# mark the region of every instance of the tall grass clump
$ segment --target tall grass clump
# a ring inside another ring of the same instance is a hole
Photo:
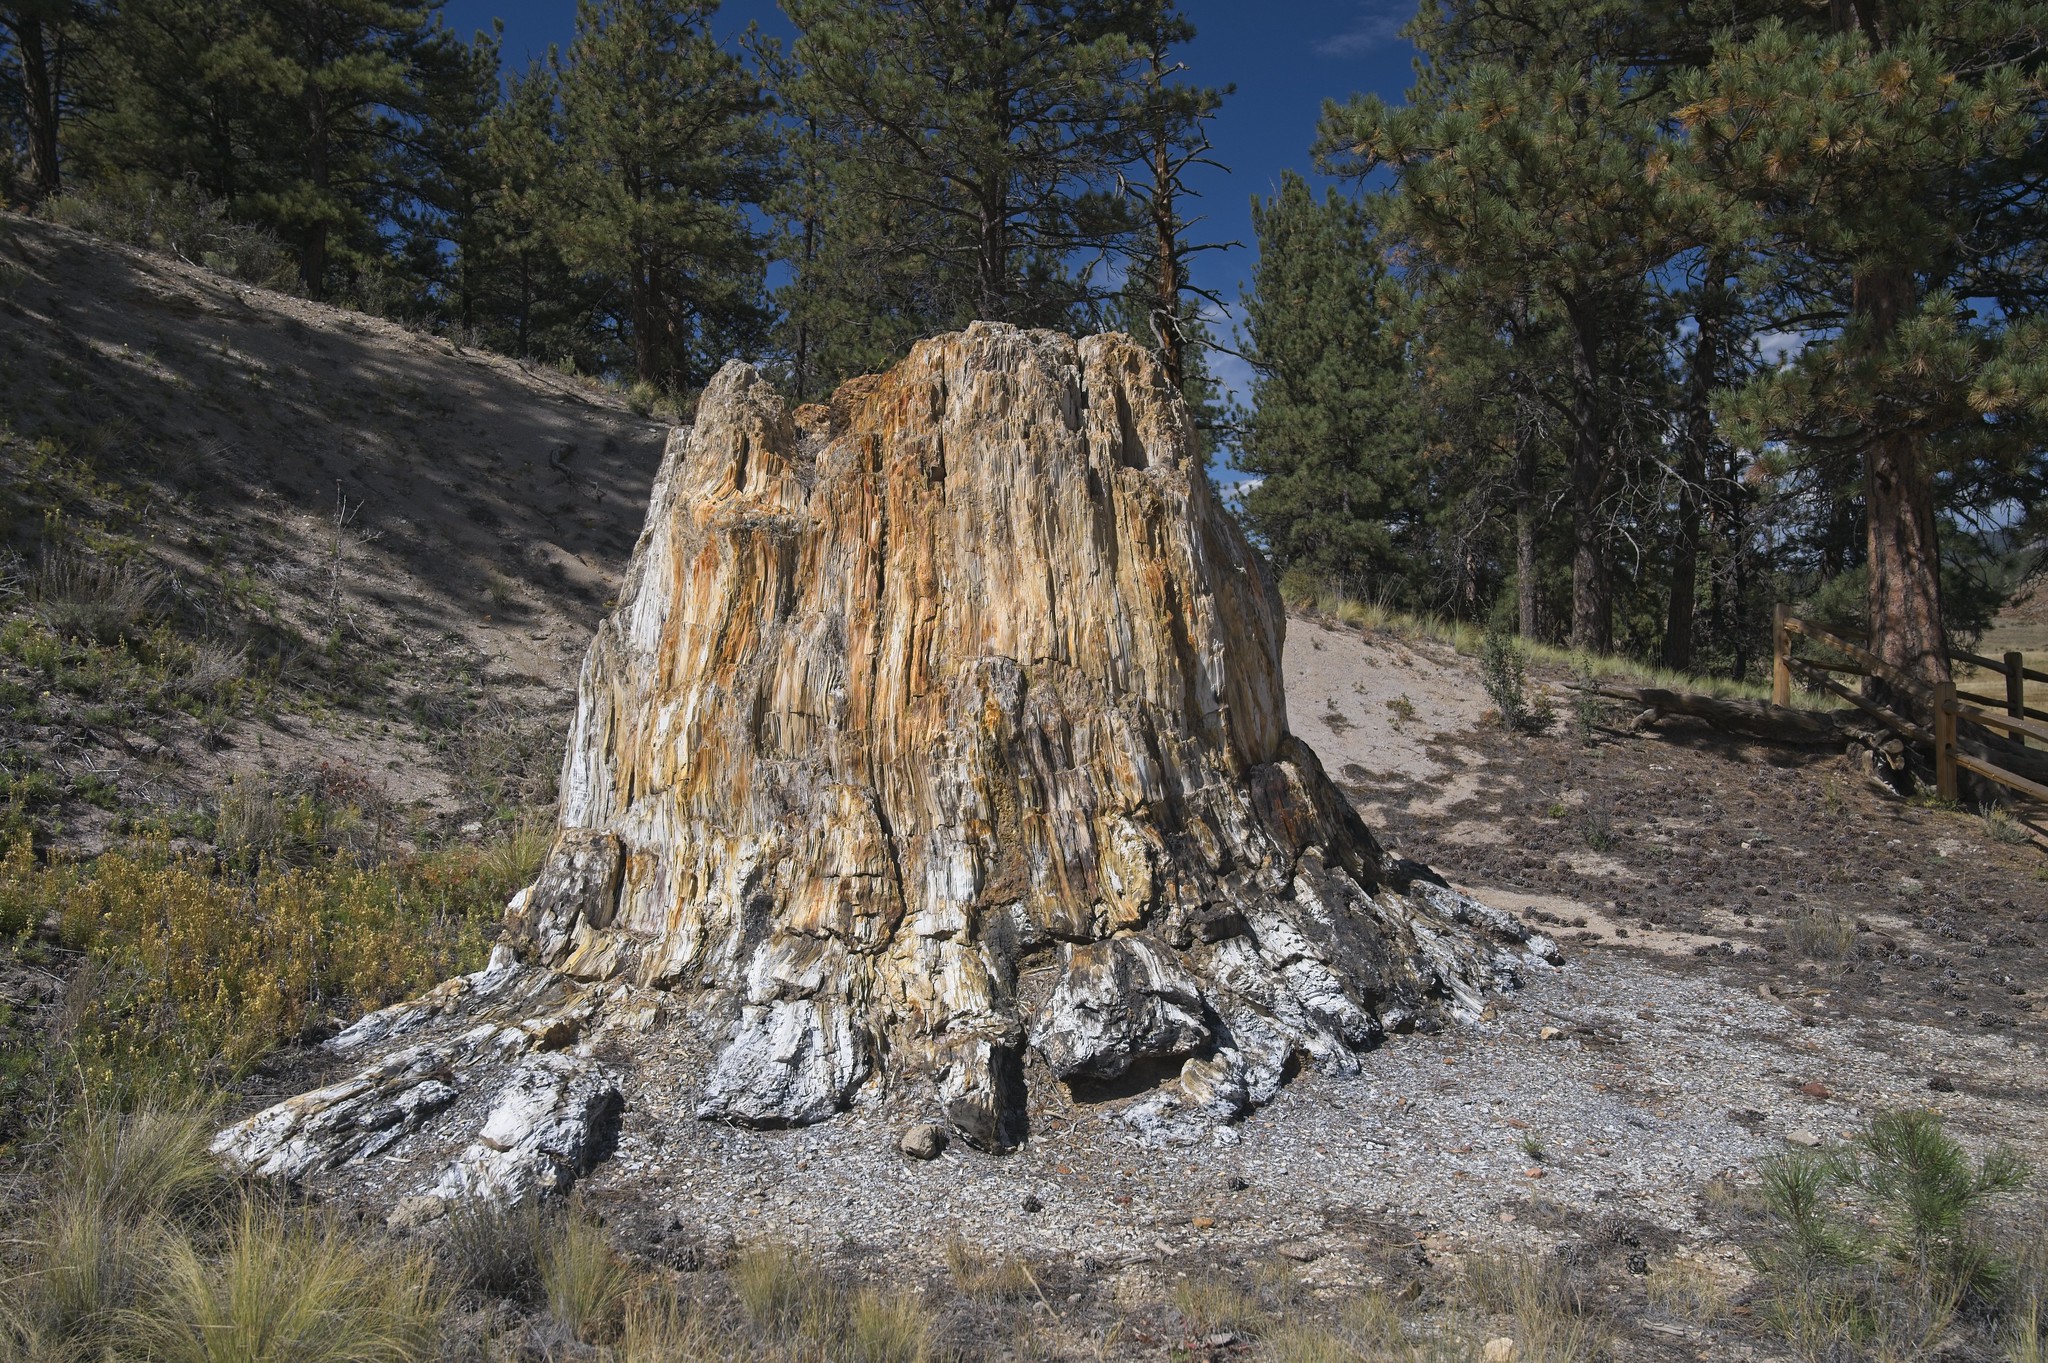
[[[1522,1253],[1473,1256],[1465,1265],[1465,1288],[1475,1310],[1488,1316],[1509,1316],[1518,1346],[1517,1359],[1527,1363],[1579,1363],[1601,1356],[1606,1348],[1588,1313],[1585,1301],[1562,1261],[1552,1256]]]
[[[550,1228],[536,1199],[507,1204],[488,1198],[459,1199],[450,1209],[440,1243],[443,1262],[450,1275],[461,1287],[493,1297],[529,1301],[539,1295],[543,1264]]]
[[[914,1293],[870,1287],[861,1289],[849,1304],[845,1334],[849,1363],[930,1363],[934,1355],[932,1318],[924,1302]]]
[[[223,1186],[219,1170],[207,1149],[213,1127],[209,1112],[149,1106],[127,1115],[89,1102],[78,1107],[44,1158],[38,1181],[44,1195],[27,1211],[22,1232],[12,1245],[16,1271],[0,1294],[0,1340],[21,1360],[91,1356],[110,1348],[119,1339],[121,1322],[154,1290],[179,1217],[206,1210]]]
[[[561,1217],[544,1239],[539,1257],[538,1276],[548,1314],[576,1339],[594,1343],[609,1337],[615,1328],[633,1280],[627,1264],[610,1248],[598,1223],[578,1211]]]
[[[732,1286],[748,1319],[758,1327],[774,1335],[794,1335],[830,1311],[830,1286],[819,1266],[803,1254],[783,1244],[768,1242],[747,1247],[735,1260],[730,1271]]]
[[[137,563],[78,551],[48,551],[28,581],[28,597],[41,621],[59,637],[111,645],[124,639],[151,615],[165,585],[161,575]]]
[[[2003,1354],[2006,1363],[2048,1363],[2048,1226],[2038,1218],[2019,1242],[2004,1297]]]
[[[441,1304],[425,1262],[417,1257],[376,1254],[320,1214],[267,1205],[246,1199],[217,1252],[204,1254],[189,1238],[174,1238],[167,1244],[159,1287],[133,1316],[133,1332],[153,1363],[411,1363],[434,1356]]]

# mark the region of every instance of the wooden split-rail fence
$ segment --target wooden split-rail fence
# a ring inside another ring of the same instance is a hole
[[[1903,739],[1931,749],[1938,796],[1951,801],[1958,799],[1959,773],[1966,771],[2041,802],[2048,802],[2048,785],[2002,766],[1988,758],[1958,749],[1958,725],[1967,724],[2002,733],[2024,747],[2030,741],[2048,748],[2048,712],[2026,705],[2026,682],[2048,684],[2048,674],[2025,666],[2022,653],[2008,651],[1998,660],[1965,651],[1950,650],[1950,661],[1967,663],[2003,680],[2003,697],[1961,690],[1952,681],[1931,687],[1882,661],[1857,642],[1795,616],[1780,604],[1773,619],[1773,703],[1788,706],[1794,678],[1856,706]],[[1836,675],[1877,676],[1895,692],[1913,696],[1932,719],[1932,730],[1836,681]],[[1794,655],[1794,639],[1803,636],[1845,661],[1804,658]]]

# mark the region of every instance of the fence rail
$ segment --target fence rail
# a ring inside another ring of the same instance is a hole
[[[1938,794],[1945,800],[1957,799],[1960,772],[1967,772],[2048,804],[2048,785],[1958,747],[1958,725],[1966,723],[2007,735],[2024,747],[2029,740],[2048,748],[2048,712],[2026,704],[2026,682],[2048,683],[2048,674],[2028,667],[2020,651],[2007,651],[2000,660],[1962,650],[1950,650],[1947,656],[2004,678],[2003,697],[1961,691],[1952,681],[1930,686],[1879,659],[1858,642],[1794,615],[1780,604],[1773,614],[1773,704],[1789,706],[1793,679],[1850,703],[1902,738],[1931,748]],[[1895,692],[1916,700],[1932,720],[1932,729],[1839,683],[1834,674],[1882,678]],[[1793,651],[1795,638],[1805,638],[1848,661],[1797,657]]]

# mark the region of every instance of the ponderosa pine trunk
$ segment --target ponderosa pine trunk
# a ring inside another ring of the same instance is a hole
[[[651,269],[643,263],[635,267],[629,305],[631,317],[636,379],[650,385],[657,383],[660,376],[660,350],[658,334],[656,288]]]
[[[11,23],[21,73],[23,112],[27,132],[31,191],[38,200],[60,192],[58,88],[42,18],[34,13],[25,13]]]
[[[1185,348],[1179,323],[1179,301],[1181,268],[1177,236],[1174,229],[1174,203],[1168,147],[1162,134],[1153,151],[1156,187],[1151,208],[1156,239],[1157,275],[1153,326],[1163,367],[1176,392],[1181,390],[1185,375]]]
[[[1006,293],[1008,250],[1008,207],[999,192],[991,191],[984,194],[980,212],[977,252],[977,285],[980,304],[978,320],[1002,321],[1007,319]]]
[[[1513,483],[1516,532],[1517,570],[1517,623],[1519,636],[1529,640],[1535,639],[1538,628],[1537,484],[1540,452],[1527,405],[1531,396],[1525,391],[1519,371],[1510,377],[1514,400],[1513,434],[1514,444]],[[1520,353],[1527,321],[1526,299],[1518,294],[1511,303],[1510,328],[1512,351]]]
[[[1932,475],[1925,464],[1920,436],[1908,429],[1876,433],[1864,450],[1865,512],[1871,651],[1888,664],[1929,685],[1951,680],[1940,594],[1938,535]],[[1868,345],[1885,346],[1915,299],[1912,275],[1900,269],[1875,269],[1859,273],[1853,283],[1853,307],[1867,325]]]
[[[1702,495],[1713,432],[1711,396],[1718,379],[1720,314],[1718,281],[1725,275],[1726,264],[1717,257],[1708,266],[1708,284],[1697,319],[1698,326],[1687,390],[1686,432],[1681,452],[1677,521],[1662,654],[1663,666],[1678,672],[1691,670],[1693,656],[1696,585],[1702,529]]]
[[[329,225],[324,216],[326,192],[330,181],[328,148],[329,122],[324,90],[309,75],[305,88],[305,107],[307,122],[307,174],[314,191],[318,216],[308,225],[303,241],[301,264],[302,281],[309,297],[318,301],[324,297],[328,252]],[[318,32],[308,45],[309,55],[320,51]]]
[[[1179,311],[1182,274],[1176,216],[1176,178],[1172,162],[1172,149],[1163,121],[1153,128],[1150,156],[1154,185],[1150,206],[1151,225],[1155,236],[1156,275],[1152,325],[1163,368],[1176,391],[1181,391],[1185,374],[1185,348],[1179,324]],[[1165,72],[1163,60],[1156,45],[1149,61],[1153,91],[1160,89]]]
[[[1538,577],[1537,502],[1538,445],[1525,419],[1518,414],[1515,433],[1514,484],[1517,563],[1517,616],[1518,632],[1522,638],[1533,640],[1538,632]]]
[[[1608,461],[1599,389],[1598,335],[1587,305],[1572,307],[1572,353],[1573,395],[1571,470],[1574,548],[1571,647],[1587,653],[1604,654],[1612,650],[1612,604],[1602,511],[1608,482]]]

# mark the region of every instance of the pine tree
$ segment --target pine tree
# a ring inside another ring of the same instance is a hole
[[[55,194],[62,188],[60,127],[70,113],[72,94],[67,74],[97,17],[82,0],[12,0],[0,6],[0,113],[14,126],[25,171],[24,196],[32,202]]]
[[[1779,439],[1806,462],[1847,461],[1860,472],[1872,650],[1887,663],[1927,683],[1948,678],[1939,539],[1941,489],[2023,465],[2039,471],[2048,359],[2035,315],[2042,302],[2038,187],[2048,166],[2042,51],[2048,40],[2048,6],[1987,1],[1837,0],[1825,21],[1800,15],[1718,43],[1709,64],[1681,80],[1684,155],[1673,174],[1720,190],[1737,221],[1726,236],[1756,251],[1774,271],[1809,340],[1794,364],[1766,374],[1727,407],[1737,438],[1755,447]]]
[[[508,80],[505,97],[485,122],[483,161],[489,184],[463,251],[462,272],[475,301],[475,323],[485,344],[510,354],[570,365],[589,374],[617,367],[605,344],[607,328],[601,313],[611,289],[606,281],[571,270],[553,228],[558,201],[553,188],[558,159],[555,84],[545,61]]]
[[[241,208],[241,194],[258,183],[258,129],[280,120],[275,103],[227,53],[254,25],[253,10],[239,0],[124,0],[105,30],[84,98],[89,108],[72,148],[85,178],[102,185],[166,186],[188,181],[208,198]]]
[[[1193,366],[1200,366],[1207,330],[1199,330],[1199,302],[1221,307],[1221,298],[1191,282],[1188,262],[1197,253],[1228,248],[1238,243],[1194,242],[1188,236],[1194,224],[1184,216],[1183,206],[1193,193],[1186,180],[1195,166],[1216,166],[1205,127],[1230,92],[1172,80],[1184,68],[1171,57],[1174,49],[1193,40],[1195,28],[1171,3],[1158,3],[1140,9],[1133,22],[1139,69],[1144,178],[1133,187],[1142,204],[1143,230],[1136,235],[1130,275],[1151,294],[1143,331],[1132,334],[1149,335],[1171,383],[1189,394]],[[1214,396],[1203,391],[1205,373],[1193,387],[1191,399],[1199,408]],[[1118,298],[1135,297],[1128,284]]]
[[[703,382],[724,358],[759,347],[769,322],[763,298],[766,239],[749,218],[749,209],[766,202],[780,172],[776,144],[766,124],[768,100],[757,79],[715,40],[708,27],[717,0],[677,4],[651,0],[580,0],[576,38],[567,54],[554,60],[550,77],[558,107],[551,166],[537,189],[550,200],[549,229],[570,267],[613,286],[606,311],[640,381],[678,391]]]
[[[500,107],[502,22],[464,42],[438,21],[420,31],[406,45],[405,56],[414,92],[410,124],[397,149],[397,174],[404,191],[396,210],[403,273],[416,291],[416,311],[441,316],[464,338],[482,326],[490,257],[490,220],[497,177],[489,152],[491,122]]]
[[[1363,208],[1332,193],[1319,203],[1299,175],[1287,174],[1274,198],[1253,205],[1259,252],[1242,312],[1254,376],[1250,411],[1241,421],[1235,467],[1259,480],[1241,495],[1242,514],[1281,570],[1297,569],[1361,592],[1415,602],[1421,515],[1417,417],[1401,338],[1387,320],[1398,308],[1399,287],[1383,267],[1374,225]]]
[[[307,293],[319,298],[341,282],[379,271],[389,262],[384,229],[398,208],[394,150],[408,132],[417,98],[407,58],[438,0],[124,0],[108,27],[101,61],[96,62],[89,135],[82,153],[99,179],[177,184],[189,178],[242,219],[271,228],[293,250]]]
[[[1408,105],[1395,110],[1373,96],[1326,108],[1317,149],[1324,167],[1360,177],[1391,166],[1396,176],[1386,215],[1386,231],[1458,283],[1458,293],[1483,315],[1500,315],[1519,297],[1532,315],[1553,315],[1567,337],[1568,380],[1559,412],[1568,434],[1568,491],[1573,527],[1571,641],[1578,648],[1605,653],[1614,641],[1613,506],[1627,464],[1622,395],[1626,375],[1642,361],[1639,321],[1647,305],[1645,278],[1685,245],[1676,204],[1646,171],[1664,141],[1653,106],[1640,99],[1638,72],[1599,56],[1600,14],[1577,16],[1567,0],[1524,0],[1523,9],[1547,18],[1552,51],[1526,51],[1519,65],[1471,59],[1462,51],[1424,51],[1433,63]],[[1424,43],[1457,31],[1424,15],[1415,32]]]
[[[887,359],[908,337],[983,319],[1062,327],[1114,290],[1105,267],[1136,227],[1127,201],[1115,192],[1118,174],[1145,156],[1143,83],[1137,32],[1162,7],[1147,0],[1014,0],[988,5],[934,6],[911,0],[787,0],[785,8],[799,32],[780,94],[804,133],[810,190],[803,210],[813,243],[786,298],[793,317],[804,329],[819,385]]]
[[[386,254],[379,227],[389,212],[389,156],[413,94],[402,48],[425,24],[431,0],[253,0],[250,28],[229,39],[220,55],[260,97],[275,120],[250,128],[258,153],[259,178],[239,195],[240,206],[252,219],[274,228],[297,252],[302,280],[311,297],[324,297],[337,267],[350,274],[370,268]]]

